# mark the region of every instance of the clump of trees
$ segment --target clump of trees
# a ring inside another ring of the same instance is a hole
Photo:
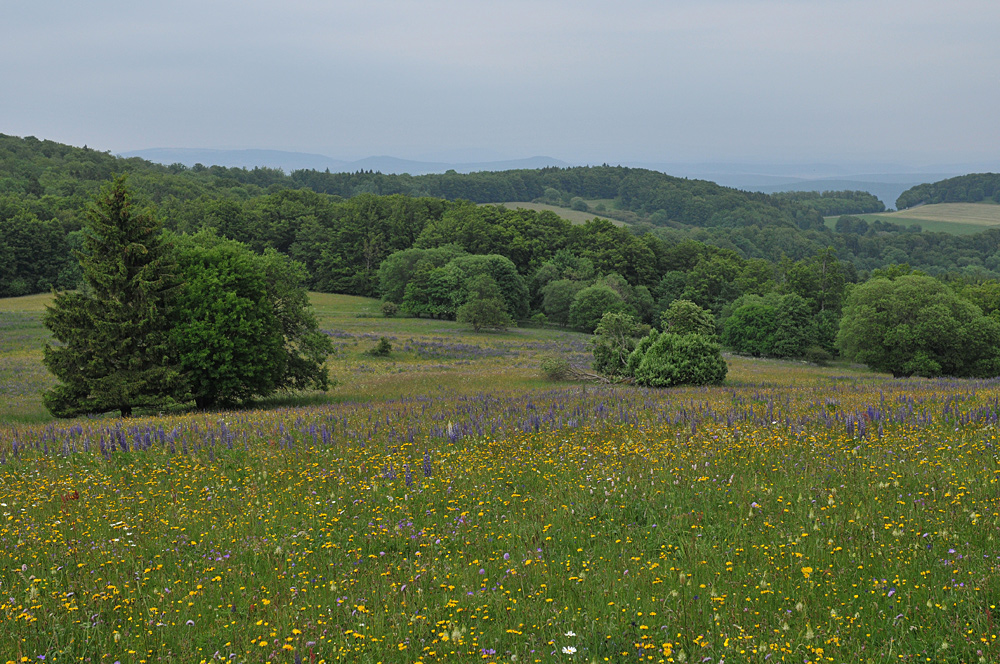
[[[467,295],[465,303],[459,307],[456,313],[456,320],[460,323],[470,324],[477,333],[486,327],[502,331],[515,324],[510,314],[498,284],[489,274],[479,274],[468,280],[466,287]]]
[[[736,352],[757,357],[764,356],[779,358],[796,358],[805,357],[812,347],[819,347],[819,328],[815,317],[806,301],[794,292],[783,295],[771,293],[765,296],[747,295],[737,300],[731,315],[727,318],[722,339],[725,344]]]
[[[955,177],[932,183],[920,184],[905,191],[897,198],[896,207],[901,210],[922,204],[930,204],[960,202],[969,202],[974,203],[988,201],[1000,203],[1000,173],[978,173]]]
[[[885,211],[885,206],[883,202],[871,193],[863,191],[825,191],[821,193],[813,191],[793,191],[771,194],[775,199],[786,201],[797,201],[818,212],[823,216],[848,215],[871,213],[880,213]]]
[[[1000,374],[1000,324],[995,317],[984,315],[981,308],[961,297],[941,282],[923,275],[909,274],[894,279],[876,278],[856,287],[846,301],[837,341],[845,357],[865,364],[875,370],[890,373],[895,377],[920,376],[992,377]]]
[[[140,407],[162,407],[192,401],[199,407],[212,407],[267,395],[279,389],[328,388],[328,376],[324,362],[333,345],[318,329],[303,287],[305,275],[301,266],[272,250],[260,256],[241,244],[205,232],[192,237],[164,236],[153,213],[137,206],[123,176],[106,185],[87,211],[82,246],[78,254],[83,283],[80,290],[58,293],[44,320],[58,343],[45,347],[44,363],[61,382],[43,397],[50,412],[61,417],[118,410],[123,417]]]
[[[689,301],[680,300],[674,303],[663,316],[663,331],[651,329],[639,323],[629,314],[610,312],[604,315],[596,329],[593,341],[594,369],[601,374],[611,377],[630,380],[639,385],[658,388],[685,385],[721,384],[725,379],[728,369],[715,336],[715,325],[711,314]]]

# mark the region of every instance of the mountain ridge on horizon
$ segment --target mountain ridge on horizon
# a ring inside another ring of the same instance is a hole
[[[179,163],[191,168],[197,164],[244,168],[264,167],[281,169],[287,173],[300,169],[327,170],[334,172],[376,171],[391,174],[423,175],[454,170],[459,173],[542,168],[550,166],[567,167],[574,165],[548,156],[538,156],[516,159],[470,162],[442,162],[407,159],[386,155],[376,155],[354,160],[336,159],[323,154],[261,149],[240,149],[236,150],[185,148],[153,148],[119,153],[123,157],[136,157],[167,165]]]
[[[898,195],[913,186],[962,174],[964,169],[946,167],[923,171],[892,163],[868,164],[805,163],[785,164],[711,161],[693,163],[651,162],[636,161],[622,165],[655,170],[679,177],[712,181],[723,186],[765,193],[788,191],[822,191],[848,188],[866,191],[880,198],[891,209]],[[317,153],[262,149],[151,148],[120,153],[124,157],[137,157],[167,165],[178,163],[190,168],[198,164],[245,168],[264,167],[280,169],[287,173],[300,169],[336,172],[374,171],[389,174],[409,174],[415,176],[453,171],[461,173],[554,167],[561,168],[584,165],[544,156],[515,159],[500,159],[477,161],[431,161],[401,158],[389,155],[376,155],[354,160],[338,159]],[[477,152],[469,151],[465,156],[473,156]]]

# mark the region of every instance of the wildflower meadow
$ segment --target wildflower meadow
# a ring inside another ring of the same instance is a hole
[[[992,662],[1000,660],[996,604],[1000,598],[1000,455],[997,448],[1000,381],[896,380],[851,370],[731,357],[726,386],[660,390],[545,382],[533,368],[540,353],[563,352],[577,360],[585,356],[585,337],[540,329],[476,335],[449,322],[369,319],[336,301],[323,314],[340,349],[331,364],[340,384],[332,393],[234,411],[39,422],[11,417],[0,428],[0,662],[386,662]],[[6,389],[24,399],[26,376],[0,355]],[[395,357],[364,360],[362,350],[392,333]]]

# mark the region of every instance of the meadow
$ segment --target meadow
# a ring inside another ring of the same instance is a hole
[[[525,209],[538,212],[545,211],[552,211],[558,216],[575,224],[583,224],[597,218],[606,220],[617,226],[623,226],[628,225],[621,221],[608,217],[593,211],[580,211],[565,207],[541,203],[527,202],[505,202],[500,204],[509,209]],[[603,203],[609,206],[613,203],[611,199],[598,199],[586,201],[592,206]]]
[[[924,205],[896,212],[852,215],[872,222],[878,220],[886,221],[904,226],[920,225],[922,230],[930,232],[943,232],[960,235],[969,235],[979,233],[988,228],[1000,226],[1000,205],[992,203],[943,203]],[[839,216],[825,218],[826,226],[833,228]]]
[[[451,322],[374,317],[376,301],[318,294],[313,301],[338,350],[330,365],[338,384],[329,394],[298,395],[240,410],[55,421],[14,411],[36,408],[45,373],[31,368],[45,334],[38,322],[44,299],[0,302],[4,325],[0,353],[2,399],[16,398],[0,430],[0,661],[21,662],[705,662],[990,662],[1000,660],[995,613],[1000,591],[1000,455],[997,450],[1000,381],[894,380],[854,369],[732,357],[726,386],[664,390],[549,382],[538,376],[539,356],[559,352],[578,364],[587,361],[586,337],[555,329],[520,329],[501,334],[474,334]],[[382,336],[393,337],[389,359],[363,355]]]

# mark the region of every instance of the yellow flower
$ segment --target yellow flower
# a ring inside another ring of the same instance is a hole
[[[812,573],[813,572],[813,568],[809,567],[802,567],[801,570],[805,578],[808,579]]]

